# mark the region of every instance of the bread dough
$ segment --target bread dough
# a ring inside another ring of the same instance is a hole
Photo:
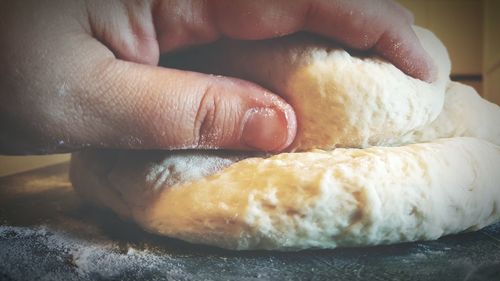
[[[329,42],[310,35],[301,34],[280,39],[254,42],[230,40],[217,43],[212,47],[189,53],[182,60],[189,69],[238,77],[253,81],[279,94],[292,105],[296,113],[298,126],[297,134],[291,149],[298,151],[305,151],[316,148],[325,149],[332,149],[336,147],[365,147],[377,145],[386,145],[398,143],[402,136],[433,121],[442,110],[445,90],[448,83],[451,65],[447,51],[441,42],[429,31],[415,26],[415,32],[437,67],[437,80],[430,84],[406,75],[393,65],[377,57],[364,55],[338,47]]]
[[[203,243],[231,249],[265,249],[294,250],[310,248],[332,248],[342,246],[372,245],[431,239],[465,230],[475,230],[499,220],[500,193],[498,184],[500,180],[500,147],[475,138],[450,138],[423,144],[415,144],[402,147],[374,147],[366,149],[342,149],[296,153],[284,153],[268,158],[249,158],[235,163],[215,174],[168,187],[163,185],[162,176],[166,178],[176,173],[185,173],[194,167],[164,165],[167,162],[175,163],[168,152],[160,156],[153,153],[146,157],[135,152],[113,156],[117,161],[109,166],[103,164],[108,157],[97,151],[76,154],[72,159],[71,175],[75,187],[85,196],[110,207],[124,217],[132,218],[146,230],[196,243]],[[211,152],[198,155],[211,159]],[[104,171],[100,176],[93,169]]]
[[[418,33],[423,43],[437,62],[440,72],[438,81],[430,85],[408,77],[391,65],[377,58],[352,56],[347,51],[328,47],[315,39],[307,43],[294,37],[278,42],[256,42],[244,60],[255,63],[251,66],[235,59],[234,65],[222,66],[226,71],[264,84],[285,96],[288,101],[298,108],[299,134],[293,148],[307,152],[282,153],[275,156],[211,151],[86,151],[73,154],[70,175],[74,187],[84,198],[112,209],[124,218],[132,219],[148,231],[197,243],[203,243],[231,249],[266,249],[289,250],[382,244],[438,238],[443,235],[477,229],[500,220],[500,174],[497,170],[500,165],[500,108],[480,98],[472,88],[448,80],[449,66],[446,51],[433,35],[419,29]],[[247,48],[237,43],[226,43],[227,56],[233,59],[239,48]],[[256,72],[254,66],[262,66]],[[332,149],[341,146],[353,147]]]
[[[251,155],[208,151],[161,152],[157,151],[90,151],[73,154],[70,176],[76,189],[83,196],[101,205],[110,207],[123,217],[132,219],[149,231],[197,243],[204,243],[232,249],[273,249],[286,250],[312,248],[331,248],[341,246],[370,245],[437,238],[441,236],[466,230],[475,230],[499,220],[500,175],[497,171],[500,163],[500,143],[498,122],[500,114],[499,107],[480,98],[471,87],[452,82],[448,88],[443,112],[429,125],[404,137],[406,142],[425,141],[441,136],[452,137],[431,142],[397,147],[375,147],[364,149],[336,149],[332,151],[317,150],[299,153],[285,153],[268,158],[262,155],[242,160]]]
[[[500,146],[500,111],[498,106],[481,98],[476,91],[472,87],[456,82],[450,82],[447,87],[444,106],[437,119],[430,124],[409,133],[391,144],[413,143],[430,141],[439,138],[444,138],[460,136],[469,136],[483,139]]]

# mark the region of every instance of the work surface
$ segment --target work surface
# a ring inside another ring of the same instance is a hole
[[[500,223],[477,232],[450,236],[434,241],[411,243],[378,247],[307,251],[289,253],[260,251],[256,252],[237,252],[190,244],[175,240],[146,233],[132,223],[124,222],[108,211],[82,203],[72,189],[67,177],[68,167],[68,163],[0,178],[0,280],[137,280],[141,279],[158,280],[500,280]]]

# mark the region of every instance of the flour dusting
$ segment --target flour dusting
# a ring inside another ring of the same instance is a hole
[[[135,274],[144,276],[144,271],[153,269],[171,275],[181,274],[181,266],[171,263],[169,256],[160,256],[148,250],[140,250],[129,246],[126,252],[120,251],[120,247],[114,242],[105,242],[98,239],[90,239],[83,237],[79,237],[73,233],[55,230],[45,226],[28,227],[10,226],[0,226],[0,272],[9,272],[11,278],[15,280],[67,280],[70,275],[72,280],[101,279],[119,279],[123,274],[131,275]]]
[[[169,153],[160,161],[151,165],[146,176],[146,181],[157,190],[164,186],[171,186],[180,183],[197,180],[215,173],[229,166],[234,163],[250,156],[252,154],[236,154],[234,153],[224,154],[211,151],[199,152],[188,151],[181,153]]]

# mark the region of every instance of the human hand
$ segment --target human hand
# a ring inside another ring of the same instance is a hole
[[[6,154],[63,152],[84,147],[151,149],[209,148],[250,149],[269,151],[284,150],[293,140],[296,130],[296,119],[292,108],[283,99],[255,84],[237,79],[157,67],[160,54],[214,41],[221,37],[253,40],[270,38],[301,31],[317,33],[334,39],[352,48],[375,51],[408,74],[424,80],[432,80],[433,65],[411,29],[412,15],[392,1],[329,1],[325,0],[269,1],[230,1],[186,1],[80,0],[76,1],[54,0],[28,0],[24,1],[3,1],[0,6],[0,153]]]

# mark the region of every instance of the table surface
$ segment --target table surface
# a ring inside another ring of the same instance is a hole
[[[409,243],[386,246],[293,252],[254,251],[238,252],[191,244],[176,240],[147,233],[131,223],[123,221],[110,212],[83,203],[73,191],[67,177],[69,163],[65,163],[6,177],[0,178],[0,280],[137,280],[141,279],[158,280],[386,280],[500,280],[500,223],[476,232],[449,236],[433,241]]]

